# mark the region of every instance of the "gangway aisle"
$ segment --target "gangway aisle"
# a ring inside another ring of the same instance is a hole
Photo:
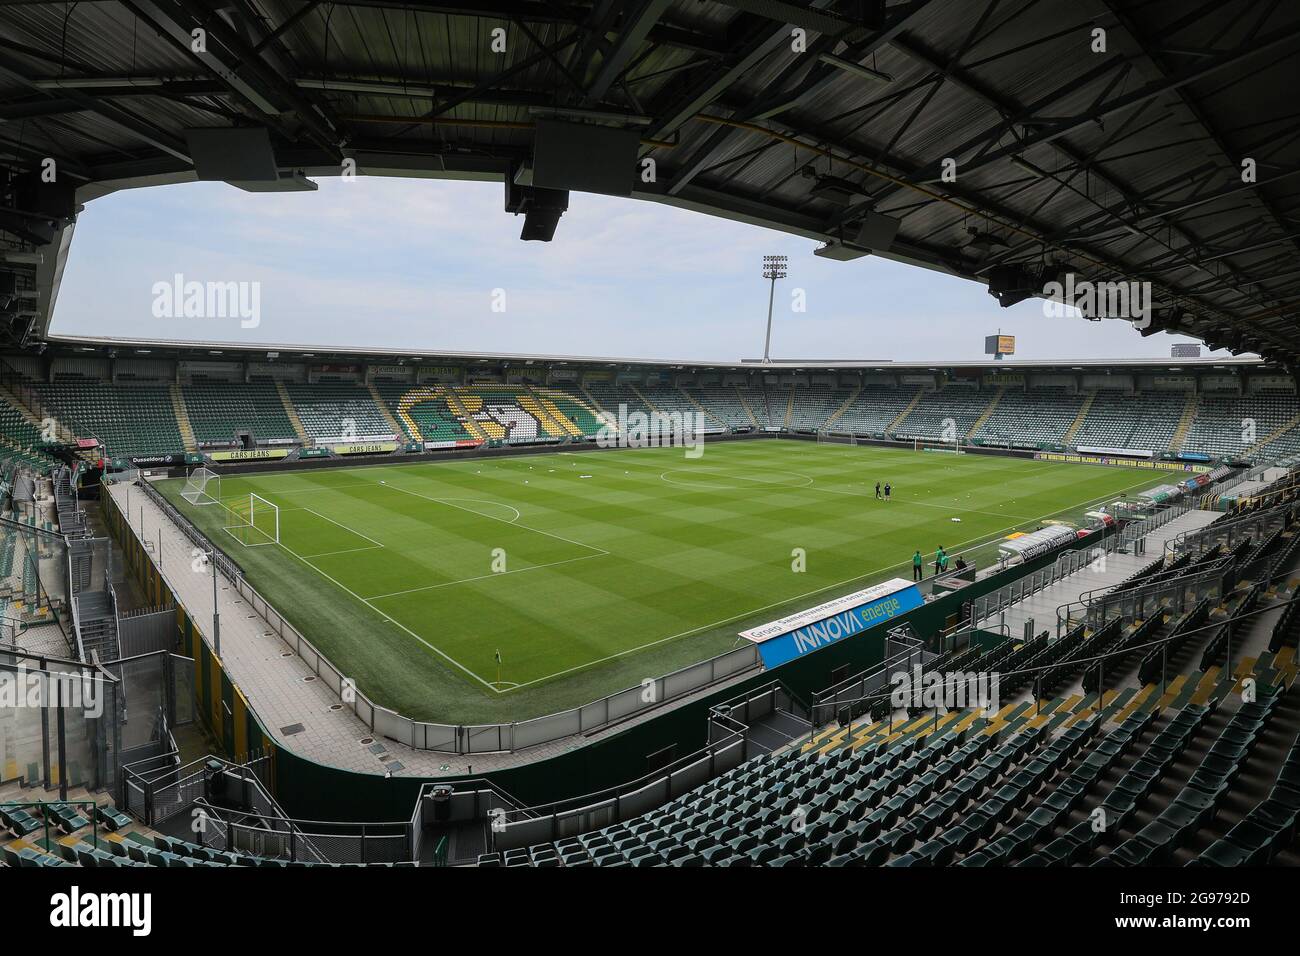
[[[1034,634],[1047,630],[1055,634],[1058,607],[1078,601],[1084,593],[1111,590],[1164,553],[1165,543],[1174,540],[1180,533],[1196,531],[1223,517],[1223,513],[1205,510],[1191,510],[1153,530],[1141,539],[1143,546],[1140,554],[1134,549],[1106,552],[1103,558],[1085,565],[1077,571],[1024,599],[978,621],[977,627],[990,630],[1000,629],[1005,623],[1008,633],[1015,637],[1023,636],[1026,622],[1032,621]]]

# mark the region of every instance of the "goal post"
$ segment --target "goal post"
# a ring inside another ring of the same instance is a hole
[[[280,543],[280,510],[278,506],[255,493],[230,500],[227,504],[227,522],[223,529],[242,544],[249,547]]]
[[[182,498],[191,504],[197,506],[219,504],[221,500],[221,476],[207,467],[200,467],[193,470],[187,477],[186,483],[181,492]]]
[[[913,437],[913,450],[920,452],[934,452],[952,454],[965,454],[964,447],[960,438],[948,441],[944,441],[940,439],[928,439]]]

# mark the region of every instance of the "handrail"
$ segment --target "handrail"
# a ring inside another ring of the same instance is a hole
[[[70,649],[75,652],[79,660],[87,662],[86,654],[82,636],[80,617],[79,603],[76,599],[76,595],[70,593],[68,597],[68,606],[71,617],[72,631],[72,636],[65,635],[69,641]]]
[[[964,629],[975,629],[980,622],[992,617],[1033,595],[1051,586],[1091,564],[1101,555],[1110,554],[1130,546],[1165,524],[1193,510],[1193,506],[1186,501],[1159,507],[1145,517],[1134,520],[1095,543],[1066,549],[1060,553],[1049,568],[1043,568],[982,597],[972,600],[970,619],[951,632],[953,638]]]
[[[828,687],[813,693],[809,710],[814,722],[819,708],[841,706],[840,696],[855,685],[865,686],[872,678],[888,674],[903,660],[911,661],[924,652],[925,643],[908,624],[903,624],[887,630],[885,646],[886,656],[880,661]],[[888,654],[891,643],[899,648],[895,653]]]
[[[1086,614],[1090,616],[1099,608],[1103,614],[1109,605],[1121,601],[1141,601],[1146,594],[1173,589],[1186,589],[1216,575],[1223,577],[1235,564],[1235,559],[1230,555],[1223,555],[1205,568],[1189,574],[1182,574],[1170,580],[1154,582],[1133,582],[1130,587],[1116,586],[1093,589],[1080,595],[1076,600],[1057,605],[1057,636],[1067,629],[1072,618],[1068,609],[1078,606],[1086,609]]]
[[[786,702],[801,708],[805,707],[780,680],[772,680],[709,708],[709,737],[704,747],[648,774],[612,787],[560,801],[504,811],[500,816],[502,830],[492,827],[493,845],[498,847],[514,825],[550,820],[553,840],[558,834],[559,821],[564,821],[566,835],[590,831],[611,822],[600,814],[602,810],[611,812],[616,819],[622,816],[621,803],[624,797],[638,794],[658,784],[666,787],[667,799],[672,799],[674,777],[697,766],[703,761],[709,761],[709,780],[716,776],[718,757],[730,757],[737,765],[749,758],[749,724],[736,716],[747,717],[750,704],[769,700],[774,710]],[[811,727],[813,723],[812,715],[794,714]],[[638,807],[635,812],[638,816],[643,810]],[[741,750],[736,760],[736,747]]]
[[[1051,586],[1094,562],[1099,551],[1103,554],[1111,553],[1132,542],[1138,540],[1155,527],[1142,529],[1143,534],[1131,535],[1128,528],[1121,528],[1096,544],[1085,544],[1082,548],[1072,547],[1061,552],[1049,568],[1040,569],[973,602],[971,617],[972,624],[991,616]],[[1149,517],[1133,524],[1143,524]]]
[[[1073,669],[1107,660],[1114,657],[1124,657],[1163,646],[1177,640],[1184,640],[1188,637],[1226,626],[1235,626],[1242,621],[1261,614],[1300,603],[1300,594],[1285,601],[1271,604],[1240,613],[1137,645],[1131,645],[1083,658],[1076,658],[1069,661],[1067,666]],[[999,680],[1026,675],[1033,675],[1061,668],[1061,662],[1054,662],[997,673]],[[866,704],[871,705],[889,700],[893,695],[893,690],[845,701],[841,704],[853,705],[858,713],[870,713],[870,707],[864,708],[859,705]],[[1098,706],[1104,695],[1098,693]]]
[[[1268,506],[1259,510],[1231,517],[1225,514],[1223,518],[1214,521],[1204,527],[1184,530],[1165,542],[1165,553],[1173,555],[1177,555],[1187,549],[1192,542],[1221,536],[1225,530],[1230,535],[1238,526],[1258,523],[1275,517],[1289,509],[1293,510],[1300,506],[1293,499]]]
[[[449,724],[415,720],[378,705],[357,688],[345,703],[369,729],[418,750],[463,754],[514,751],[614,725],[644,711],[760,667],[758,645],[747,642],[742,646],[658,677],[653,701],[645,701],[645,684],[626,688],[576,707],[520,721],[485,724]],[[148,482],[138,481],[129,486],[139,488],[194,544],[212,553],[215,564],[257,614],[263,608],[274,613],[279,624],[271,630],[337,693],[345,678],[341,671],[249,584],[241,568],[205,536]],[[475,739],[494,740],[498,745],[476,749]],[[534,728],[556,724],[536,734]],[[515,744],[522,732],[527,742]],[[682,677],[698,671],[700,678]],[[126,514],[127,527],[134,531]]]

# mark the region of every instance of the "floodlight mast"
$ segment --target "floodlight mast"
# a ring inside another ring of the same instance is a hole
[[[770,343],[774,297],[775,280],[787,277],[788,257],[784,255],[770,255],[763,257],[763,276],[770,281],[769,305],[763,359],[763,364],[770,364]]]

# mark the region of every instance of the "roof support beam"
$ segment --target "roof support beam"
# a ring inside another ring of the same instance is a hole
[[[1110,219],[1126,230],[1166,248],[1175,256],[1195,267],[1199,260],[1187,252],[1200,244],[1198,239],[1176,225],[1172,226],[1186,245],[1180,251],[1151,231],[1143,228],[1132,218],[1121,213],[1139,209],[1143,198],[1130,186],[1107,172],[1096,157],[1087,157],[1062,140],[1055,140],[1048,145],[1076,167],[1075,174],[1085,169],[1099,181],[1121,195],[1124,201],[1120,206],[1106,207],[1086,193],[1076,192],[1097,209],[1096,215]],[[942,63],[936,55],[919,41],[900,37],[892,44],[894,48],[930,69],[942,73],[966,93],[1004,116],[1009,116],[1023,111],[1020,106],[995,94],[955,65]],[[1078,234],[1079,229],[1076,225],[1056,231],[1056,237]],[[1069,179],[1063,180],[1053,174],[1045,172],[1043,177],[1069,188]],[[1220,282],[1242,295],[1242,289],[1228,281],[1228,277],[1221,277]],[[1244,279],[1233,270],[1235,279],[1239,282]],[[1014,250],[999,258],[1005,259],[1014,254]],[[1135,112],[1129,114],[1128,121],[1139,115]]]
[[[234,64],[226,61],[209,48],[201,52],[193,52],[193,38],[194,20],[169,0],[128,0],[128,5],[203,64],[210,72],[219,77],[233,90],[258,111],[267,116],[279,116],[282,111],[268,91],[244,78]]]
[[[816,61],[802,85],[792,92],[783,89],[791,74],[805,65],[797,61],[773,85],[775,89],[767,92],[735,118],[751,121],[783,112],[800,102],[818,94],[842,74],[833,67],[823,66],[819,71]],[[711,133],[674,174],[669,190],[673,194],[680,192],[701,172],[709,167],[713,156],[737,130],[723,127]],[[852,55],[859,60],[892,41],[918,13],[926,7],[930,0],[918,0],[902,10],[879,32],[853,48]],[[768,39],[774,46],[788,39],[788,30],[783,28],[774,32]],[[834,39],[826,38],[825,46],[834,46]],[[700,106],[707,106],[712,99],[711,95]],[[811,47],[805,57],[815,55]]]
[[[1190,91],[1181,86],[1176,89],[1176,93],[1183,105],[1190,111],[1222,156],[1229,167],[1236,168],[1240,159],[1214,127]],[[1286,234],[1289,228],[1285,219],[1273,205],[1262,191],[1263,183],[1234,185],[1229,192],[1236,193],[1245,190],[1253,197],[1272,223],[1287,241],[1291,241],[1294,249],[1300,251],[1300,237]],[[1100,0],[1103,4],[1144,49],[1143,40],[1130,14],[1109,0]],[[1145,59],[1163,76],[1169,76],[1168,70],[1153,56],[1148,54]],[[1274,182],[1284,176],[1271,177]],[[1214,256],[1210,259],[1217,259],[1223,256]]]
[[[1113,115],[1133,109],[1166,94],[1177,92],[1184,87],[1300,39],[1300,23],[1273,32],[1255,41],[1226,52],[1149,84],[1131,93],[1121,95],[1099,104],[1086,113],[1040,123],[1017,144],[994,149],[971,161],[958,163],[962,173],[967,174],[1002,159],[1019,154],[1037,145],[1052,142],[1083,126],[1093,124]],[[954,152],[958,154],[968,152],[972,144],[967,144]],[[1033,117],[1022,117],[1022,122]],[[1069,87],[1078,87],[1073,82]]]
[[[336,6],[453,15],[505,21],[518,20],[536,24],[557,24],[565,26],[581,26],[590,16],[594,4],[545,0],[464,0],[458,3],[446,3],[433,0],[330,0]],[[648,36],[653,43],[688,50],[716,58],[727,54],[727,45],[721,38],[683,26],[661,21],[653,24]]]
[[[236,29],[211,10],[197,6],[193,0],[120,0],[127,6],[152,23],[225,83],[266,123],[293,138],[284,128],[282,104],[287,104],[291,113],[318,145],[337,153],[342,137],[331,122],[285,78],[268,66]],[[207,45],[201,53],[193,50],[192,32],[198,25],[207,32]],[[215,44],[221,46],[221,53],[214,49]]]
[[[145,120],[115,105],[102,101],[76,90],[62,90],[57,98],[77,103],[84,109],[92,112],[147,144],[177,158],[190,162],[186,146],[176,138]],[[56,98],[51,91],[41,89],[23,73],[20,65],[13,62],[7,55],[0,53],[0,75],[11,79],[50,98]]]
[[[587,93],[588,100],[593,102],[601,100],[612,84],[622,72],[655,25],[670,5],[671,0],[642,0],[640,6],[630,14],[611,50],[605,55],[596,76],[588,88]]]

